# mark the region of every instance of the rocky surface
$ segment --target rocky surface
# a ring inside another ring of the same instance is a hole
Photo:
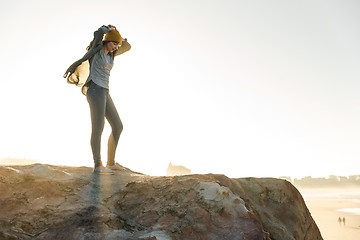
[[[266,178],[266,179],[253,178],[231,179],[223,175],[192,175],[172,177],[152,177],[133,172],[129,170],[118,172],[114,175],[94,175],[91,168],[83,167],[69,167],[36,164],[27,166],[0,166],[0,239],[86,239],[165,240],[175,239],[184,240],[201,239],[205,240],[220,239],[240,240],[299,239],[317,240],[322,238],[319,231],[306,206],[300,193],[288,182],[284,180]]]

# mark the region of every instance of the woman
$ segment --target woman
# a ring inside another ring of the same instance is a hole
[[[122,38],[115,26],[111,25],[106,26],[104,25],[94,32],[94,38],[88,47],[88,51],[83,58],[77,61],[69,67],[64,76],[68,78],[68,83],[74,83],[81,86],[81,79],[86,71],[82,68],[89,68],[86,64],[87,60],[90,63],[89,74],[81,91],[86,95],[90,108],[92,127],[91,142],[91,146],[93,154],[94,164],[94,173],[114,173],[114,170],[123,170],[124,168],[119,164],[115,162],[115,154],[120,135],[123,129],[123,126],[117,111],[109,93],[109,76],[114,63],[114,57],[128,51],[131,47],[127,40]],[[105,117],[111,125],[112,131],[108,141],[108,156],[106,169],[102,164],[100,151],[101,137],[104,127]]]

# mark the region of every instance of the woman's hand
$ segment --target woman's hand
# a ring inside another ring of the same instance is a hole
[[[109,26],[109,30],[116,30],[116,27],[114,25],[110,25],[109,23],[108,28]]]

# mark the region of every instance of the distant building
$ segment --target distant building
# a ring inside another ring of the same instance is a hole
[[[344,182],[348,181],[348,177],[344,176],[339,176],[339,181]]]
[[[330,175],[329,174],[328,179],[334,181],[335,182],[340,181],[340,178],[338,176],[334,175]]]
[[[39,162],[35,160],[25,159],[27,158],[22,159],[10,158],[4,158],[0,160],[0,165],[29,165],[37,163],[39,163]]]
[[[349,181],[351,181],[355,182],[360,180],[360,176],[358,175],[353,175],[349,176]]]
[[[170,161],[170,163],[168,167],[166,172],[167,174],[167,176],[184,175],[191,174],[191,170],[183,166],[172,165]]]
[[[309,176],[303,177],[305,178],[299,179],[295,178],[294,181],[294,185],[297,187],[345,187],[349,187],[360,186],[360,175],[343,176],[329,175],[329,177],[327,178],[313,178]]]

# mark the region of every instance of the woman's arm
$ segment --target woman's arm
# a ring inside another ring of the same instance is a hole
[[[106,33],[110,31],[110,26],[111,25],[107,26],[104,25],[99,28],[99,29],[94,32],[94,38],[92,42],[92,47],[94,47],[101,43],[103,39],[103,37]]]
[[[114,28],[114,26],[110,25],[106,26],[104,25],[94,32],[94,37],[90,44],[88,51],[83,57],[75,62],[68,68],[63,76],[65,78],[70,77],[70,75],[74,73],[76,69],[80,64],[86,60],[87,60],[97,51],[97,47],[102,47],[98,45],[102,42],[104,34],[105,34],[110,31],[110,29]]]
[[[115,52],[115,56],[117,56],[121,54],[130,50],[131,49],[131,45],[128,43],[126,37],[124,40],[123,38],[122,44]]]

